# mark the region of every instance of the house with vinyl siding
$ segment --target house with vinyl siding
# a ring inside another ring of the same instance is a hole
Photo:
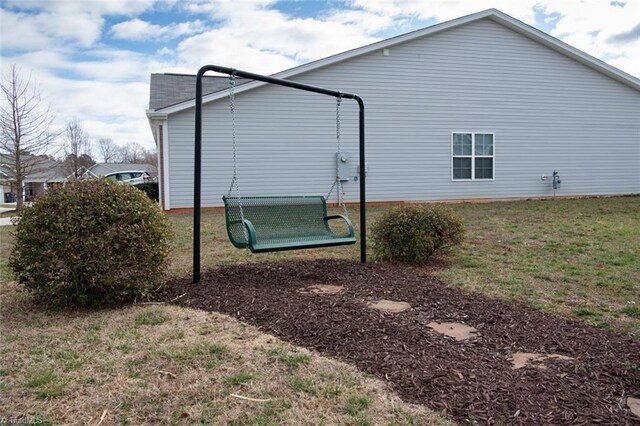
[[[499,11],[490,9],[346,52],[275,74],[276,77],[357,94],[364,99],[366,110],[366,137],[367,201],[386,202],[633,194],[640,193],[640,80]],[[238,185],[241,194],[272,194],[327,193],[336,176],[336,99],[256,81],[238,80],[235,91],[235,123]],[[195,76],[152,74],[150,104],[147,114],[159,153],[158,167],[162,206],[166,211],[193,207],[194,119]],[[233,147],[227,76],[204,78],[202,176],[202,205],[219,207],[233,177]],[[358,108],[354,101],[344,99],[340,110],[341,152],[348,154],[348,180],[344,182],[346,202],[358,202]],[[557,172],[562,183],[554,189],[553,172]],[[215,58],[202,58],[204,62],[216,64]]]

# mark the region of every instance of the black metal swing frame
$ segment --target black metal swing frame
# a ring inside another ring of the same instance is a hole
[[[203,78],[206,72],[215,72],[250,79],[338,98],[355,100],[359,107],[359,161],[360,231],[360,261],[366,264],[366,215],[365,154],[365,114],[364,101],[357,95],[272,77],[215,65],[205,65],[198,71],[196,80],[195,117],[195,144],[194,167],[194,200],[193,223],[193,283],[198,283],[200,279],[201,267],[201,205],[202,167],[202,127]]]

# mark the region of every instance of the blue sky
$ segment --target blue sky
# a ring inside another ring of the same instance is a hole
[[[93,140],[108,136],[121,145],[136,141],[149,148],[154,145],[145,114],[149,95],[149,73],[166,72],[194,73],[204,63],[215,63],[261,73],[272,73],[343,51],[488,8],[497,8],[633,75],[640,76],[640,0],[347,0],[343,1],[271,0],[56,0],[1,0],[1,41],[2,73],[14,62],[26,73],[32,73],[55,114],[58,127],[75,117],[80,120]]]

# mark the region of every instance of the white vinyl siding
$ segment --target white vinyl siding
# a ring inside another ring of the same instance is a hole
[[[372,202],[553,196],[551,181],[540,179],[558,169],[564,181],[558,195],[594,195],[640,193],[640,92],[488,19],[484,19],[389,48],[389,56],[374,52],[292,77],[296,81],[359,94],[364,100],[366,108],[367,199]],[[242,193],[326,193],[335,178],[335,99],[271,85],[236,94],[239,186]],[[232,175],[231,134],[228,98],[204,104],[202,206],[221,206]],[[170,208],[192,207],[194,111],[190,109],[169,115],[168,135]],[[452,180],[452,130],[497,134],[498,150],[494,152],[494,179],[482,179],[466,184]],[[351,180],[344,183],[348,202],[358,201],[357,162],[357,106],[351,99],[342,102],[342,150],[351,153]]]

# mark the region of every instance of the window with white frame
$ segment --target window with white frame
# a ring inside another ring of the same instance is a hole
[[[452,135],[452,180],[490,180],[494,179],[494,133],[453,132]]]

